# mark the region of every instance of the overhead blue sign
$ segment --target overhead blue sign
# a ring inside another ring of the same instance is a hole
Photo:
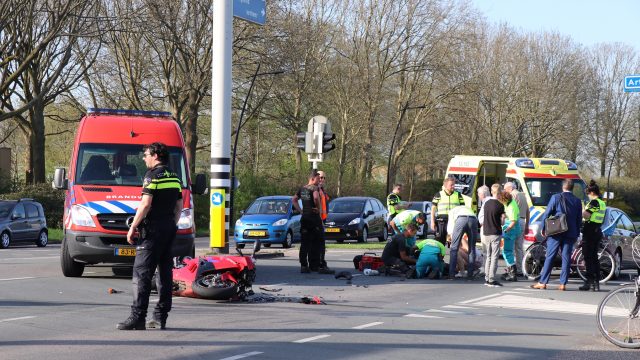
[[[640,75],[628,75],[630,76],[625,76],[624,81],[624,91],[627,92],[640,92]]]
[[[240,18],[247,21],[255,23],[259,25],[264,25],[266,20],[266,0],[234,0],[233,5],[233,13],[234,17]]]

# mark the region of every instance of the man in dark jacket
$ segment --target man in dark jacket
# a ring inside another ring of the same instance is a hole
[[[543,226],[545,225],[545,220],[551,216],[565,214],[567,225],[567,231],[547,237],[546,260],[541,275],[539,283],[530,287],[537,289],[546,289],[552,268],[555,255],[560,248],[562,259],[562,263],[559,290],[566,290],[571,261],[571,256],[575,242],[579,236],[582,223],[582,205],[580,200],[572,192],[574,182],[570,179],[565,179],[562,184],[563,192],[552,196],[544,214],[542,216]],[[546,233],[543,227],[543,236]]]

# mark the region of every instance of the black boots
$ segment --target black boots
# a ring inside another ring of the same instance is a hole
[[[517,274],[516,265],[512,265],[507,269],[507,273],[502,276],[502,279],[505,281],[517,282],[518,281]]]
[[[579,287],[579,290],[582,291],[587,291],[591,289],[593,282],[592,280],[588,279],[586,280],[585,280],[583,285]]]
[[[599,283],[600,282],[589,279],[588,278],[580,288],[579,286],[579,290],[584,291],[589,291],[587,290],[596,291],[600,291],[599,284]]]
[[[117,329],[122,330],[146,330],[145,321],[145,319],[141,319],[134,315],[130,315],[128,319],[127,319],[123,322],[117,324]]]

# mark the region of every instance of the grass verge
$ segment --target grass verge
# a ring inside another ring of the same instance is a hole
[[[325,248],[334,249],[345,249],[366,250],[371,250],[384,249],[386,242],[379,243],[377,242],[369,242],[367,243],[327,243]]]
[[[60,243],[62,240],[63,235],[63,231],[62,229],[54,228],[49,228],[48,230],[49,242],[52,243]]]

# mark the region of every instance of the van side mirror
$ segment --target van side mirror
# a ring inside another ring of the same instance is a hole
[[[54,179],[52,183],[52,188],[60,190],[64,190],[68,189],[68,180],[66,177],[66,169],[64,168],[56,168],[55,171],[54,175]]]
[[[204,174],[198,174],[196,175],[195,184],[194,183],[192,187],[193,187],[193,193],[196,194],[200,195],[204,194],[206,189],[207,189],[206,178]]]

